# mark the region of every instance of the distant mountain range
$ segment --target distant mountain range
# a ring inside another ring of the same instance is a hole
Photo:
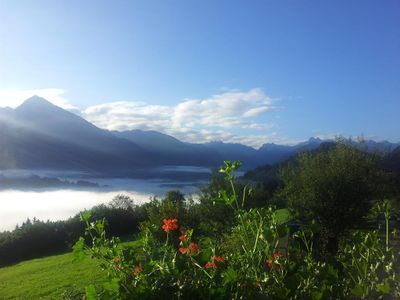
[[[104,174],[117,173],[129,173],[134,170],[165,165],[185,165],[215,167],[220,166],[223,160],[242,160],[246,168],[253,168],[258,166],[280,162],[302,151],[313,150],[320,146],[323,141],[317,138],[311,138],[307,141],[293,146],[270,144],[264,144],[259,150],[240,144],[214,142],[203,144],[193,144],[183,142],[171,136],[155,131],[132,130],[120,132],[101,129],[69,111],[64,110],[37,96],[33,96],[15,109],[0,108],[0,169],[43,169],[80,170]],[[400,146],[400,143],[365,141],[366,150],[376,149],[382,151],[389,152]]]

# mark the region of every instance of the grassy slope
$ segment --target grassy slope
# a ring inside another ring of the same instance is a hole
[[[9,267],[0,268],[0,299],[61,299],[84,292],[86,286],[92,284],[99,285],[106,280],[106,273],[101,271],[97,261],[86,257],[81,261],[74,263],[72,253],[58,255],[26,261]],[[124,247],[130,246],[136,247],[140,244],[136,241],[122,243]]]
[[[66,298],[70,295],[76,295],[84,292],[85,287],[91,284],[99,285],[106,280],[106,274],[100,270],[97,262],[87,257],[78,263],[73,263],[73,257],[71,253],[58,255],[23,262],[9,267],[0,268],[0,299],[62,299],[62,294]],[[281,209],[277,211],[277,218],[282,223],[289,220],[289,212],[285,209]],[[138,247],[138,241],[122,243],[126,246]]]
[[[13,266],[0,269],[0,299],[61,299],[61,294],[74,291],[84,291],[84,287],[92,283],[97,284],[102,282],[106,279],[106,275],[101,272],[96,261],[87,257],[78,263],[73,263],[73,257],[71,253],[47,257],[23,262]]]

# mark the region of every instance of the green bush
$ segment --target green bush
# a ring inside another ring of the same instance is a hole
[[[383,241],[377,232],[355,231],[352,239],[348,240],[342,251],[329,259],[322,259],[315,255],[315,228],[318,224],[314,223],[295,233],[289,233],[288,225],[279,221],[274,208],[260,208],[246,209],[246,199],[251,195],[246,187],[238,194],[234,181],[234,172],[241,164],[227,161],[221,171],[225,176],[229,188],[221,189],[215,197],[215,204],[223,205],[233,212],[234,220],[232,225],[226,226],[219,237],[196,234],[197,227],[191,228],[185,224],[185,209],[180,212],[180,202],[171,203],[168,199],[160,203],[155,203],[154,214],[149,213],[152,222],[147,222],[141,229],[141,250],[122,248],[117,238],[107,239],[105,232],[104,221],[89,222],[91,214],[85,214],[81,217],[86,223],[86,234],[91,238],[92,244],[87,248],[82,237],[73,249],[77,258],[87,253],[101,261],[101,267],[109,273],[109,280],[100,291],[90,285],[86,290],[87,299],[269,299],[390,299],[399,298],[399,258],[386,242],[389,238],[389,229]],[[389,206],[384,206],[386,222],[389,217]]]

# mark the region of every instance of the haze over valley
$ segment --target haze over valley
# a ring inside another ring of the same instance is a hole
[[[155,131],[134,130],[122,131],[110,131],[99,128],[72,112],[63,109],[38,96],[33,96],[14,109],[8,108],[0,108],[0,206],[2,223],[0,230],[11,230],[17,223],[21,224],[27,217],[53,220],[64,219],[96,204],[106,203],[119,194],[130,195],[137,205],[155,196],[162,197],[167,191],[175,189],[195,197],[198,188],[205,185],[224,160],[241,160],[244,165],[244,171],[263,166],[277,164],[301,152],[313,150],[332,141],[315,138],[293,145],[279,145],[272,143],[265,143],[258,149],[238,143],[226,143],[219,141],[198,144],[183,142],[171,136]],[[359,145],[366,151],[392,152],[400,143],[380,142],[368,140]]]

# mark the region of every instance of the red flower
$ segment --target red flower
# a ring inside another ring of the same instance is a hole
[[[205,268],[211,268],[215,269],[217,267],[215,263],[215,261],[219,261],[220,262],[225,261],[225,257],[223,256],[213,256],[211,260],[206,263]]]
[[[198,248],[198,243],[192,242],[189,247],[188,250],[189,248],[190,253],[194,254],[198,254],[200,252]]]
[[[181,247],[180,246],[179,251],[183,254],[184,254],[189,250],[187,248]]]
[[[185,234],[187,234],[187,231],[183,232],[184,231],[180,232],[183,234],[180,236],[179,235],[179,240],[184,241],[188,240],[189,237]]]
[[[208,261],[205,266],[206,269],[211,268],[215,269],[216,267],[216,265],[214,261]]]
[[[266,262],[267,266],[270,268],[272,268],[273,261],[271,259],[267,259]]]
[[[134,269],[133,273],[131,273],[135,276],[139,275],[142,271],[142,269],[140,265],[137,265]]]
[[[189,246],[188,248],[182,247],[181,246],[178,250],[183,254],[198,254],[200,252],[198,248],[198,243],[192,242]]]
[[[165,223],[161,226],[167,234],[170,230],[174,230],[178,229],[178,220],[176,219],[163,219],[163,223]]]
[[[282,256],[281,252],[279,251],[275,251],[277,252],[273,253],[273,259],[275,260]]]
[[[273,253],[272,258],[268,258],[266,261],[267,266],[271,269],[274,262],[275,261],[279,259],[282,255],[280,251],[277,251]]]

